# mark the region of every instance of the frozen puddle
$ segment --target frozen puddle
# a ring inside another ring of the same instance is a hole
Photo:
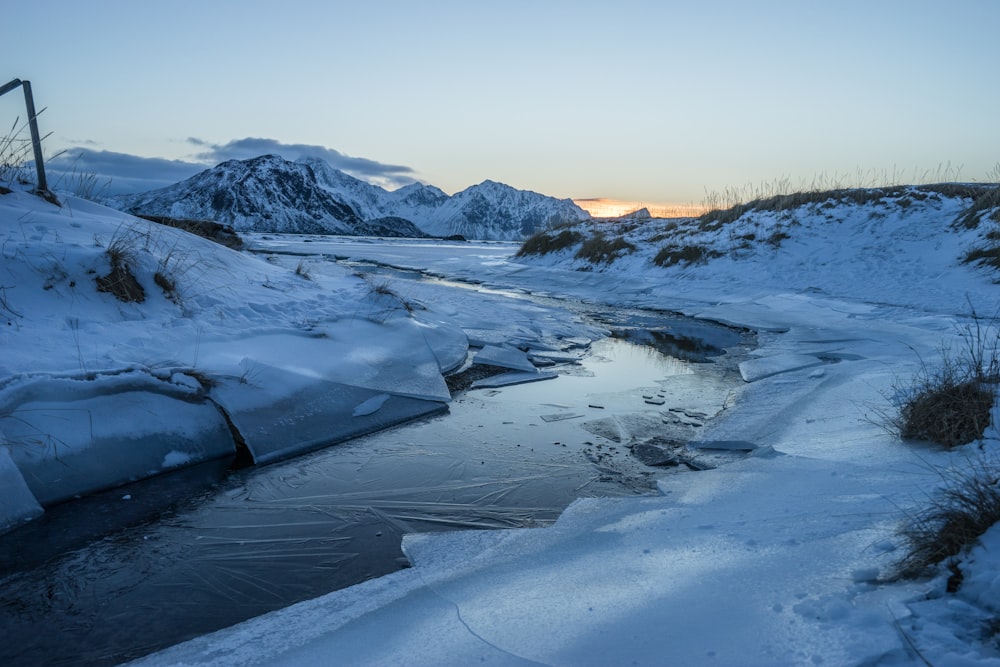
[[[161,648],[406,566],[399,544],[406,533],[461,529],[518,527],[551,524],[568,504],[580,496],[618,496],[654,493],[654,479],[666,471],[643,463],[690,471],[746,455],[740,448],[684,447],[683,442],[699,440],[703,425],[721,410],[740,378],[735,359],[705,364],[664,355],[655,346],[670,348],[677,340],[658,340],[645,329],[610,322],[616,336],[594,342],[578,364],[573,353],[537,351],[550,362],[541,372],[554,378],[524,383],[488,383],[456,396],[447,415],[430,417],[287,461],[232,472],[215,461],[55,507],[30,525],[0,538],[0,635],[20,639],[0,646],[0,664],[116,664]],[[504,374],[531,373],[521,360],[489,348],[485,354]],[[385,397],[375,392],[352,408],[363,413]]]

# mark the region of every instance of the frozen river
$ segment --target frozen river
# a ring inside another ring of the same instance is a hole
[[[527,302],[540,319],[572,317],[607,336],[590,342],[583,338],[567,355],[553,355],[554,380],[505,387],[458,390],[448,412],[279,463],[237,470],[213,462],[52,508],[43,518],[0,539],[2,574],[0,636],[21,638],[0,647],[2,664],[113,664],[406,566],[399,543],[405,532],[533,526],[551,523],[569,503],[582,496],[618,496],[654,493],[653,479],[667,469],[645,463],[667,464],[682,472],[719,464],[725,455],[704,453],[676,458],[679,442],[697,441],[704,424],[724,410],[740,380],[735,363],[749,342],[740,332],[663,313],[625,309],[485,287],[476,287],[369,264],[357,264],[357,269],[393,283],[394,290],[427,298],[428,289],[458,305],[484,298]],[[408,266],[406,244],[384,247],[360,242],[310,254],[315,268],[335,257]],[[417,253],[440,253],[433,263],[439,267],[457,252],[476,253],[484,264],[510,255],[509,245],[417,245]],[[285,247],[274,261],[301,261],[303,244],[290,255]]]

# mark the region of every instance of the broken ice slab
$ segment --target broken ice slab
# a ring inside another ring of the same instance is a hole
[[[675,466],[679,465],[680,461],[676,450],[649,443],[638,443],[630,448],[630,453],[645,465],[654,467]]]
[[[751,442],[739,440],[707,440],[705,441],[698,441],[690,442],[688,446],[695,449],[700,449],[749,452],[757,450],[760,446]]]
[[[212,391],[212,398],[222,406],[244,439],[256,464],[272,462],[380,430],[419,417],[444,411],[447,403],[388,394],[370,389],[316,378],[306,378],[291,371],[260,365],[255,386],[235,379],[222,380]],[[283,394],[268,392],[260,383],[287,388]],[[270,395],[267,401],[260,401],[260,394]]]
[[[562,339],[566,344],[572,347],[587,347],[592,343],[591,339],[583,337],[567,337]]]
[[[169,469],[236,454],[233,439],[223,416],[213,404],[157,392],[156,382],[136,376],[106,381],[48,380],[32,388],[36,398],[22,402],[0,419],[0,430],[7,439],[6,448],[38,503],[45,506],[155,475]],[[129,387],[128,382],[144,388]]]
[[[539,415],[541,419],[546,422],[551,422],[560,421],[582,417],[584,416],[582,413],[564,412],[563,413],[559,413],[543,415]]]
[[[535,371],[531,372],[519,371],[512,371],[474,381],[471,386],[472,389],[489,388],[495,388],[552,379],[558,377],[557,373]]]
[[[752,382],[779,374],[816,366],[824,363],[818,358],[811,355],[786,353],[765,357],[752,359],[739,363],[740,374],[746,382]]]
[[[455,370],[465,362],[468,355],[469,342],[465,333],[457,328],[437,323],[415,321],[415,326],[419,328],[428,347],[437,361],[441,373],[447,373]]]
[[[544,363],[548,364],[563,363],[578,363],[581,359],[581,355],[568,352],[540,350],[529,349],[527,355],[530,360],[535,363]]]
[[[486,345],[475,354],[474,363],[495,366],[529,372],[537,370],[522,350],[492,345]]]

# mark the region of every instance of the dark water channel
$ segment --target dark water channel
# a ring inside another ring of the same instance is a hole
[[[663,314],[621,310],[602,313],[601,322],[615,334],[592,344],[579,363],[556,364],[557,379],[502,388],[468,390],[455,397],[448,414],[415,422],[274,465],[232,471],[226,461],[180,471],[53,508],[40,519],[0,539],[0,665],[114,665],[236,622],[406,567],[399,540],[407,532],[537,526],[551,523],[570,502],[582,496],[620,496],[652,493],[664,469],[647,466],[629,452],[635,442],[695,439],[707,420],[720,411],[738,382],[733,356],[705,357],[744,343],[739,332],[678,319],[665,323]]]

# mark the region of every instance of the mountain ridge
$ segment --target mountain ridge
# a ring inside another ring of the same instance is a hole
[[[450,196],[432,185],[413,183],[391,191],[349,175],[318,158],[306,158],[293,162],[276,155],[263,155],[251,159],[226,161],[173,185],[143,193],[111,196],[104,203],[136,215],[207,219],[233,226],[238,231],[386,236],[395,237],[455,236],[485,240],[522,240],[539,230],[558,224],[587,220],[591,216],[569,199],[559,199],[488,180]]]

